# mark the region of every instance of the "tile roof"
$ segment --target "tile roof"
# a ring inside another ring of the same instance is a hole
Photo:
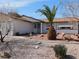
[[[3,17],[4,20],[5,16],[7,21],[8,18],[12,18],[17,20],[21,20],[27,22],[48,22],[48,20],[46,19],[41,20],[33,18],[28,16],[22,15],[20,15],[16,13],[12,14],[14,13],[11,14],[10,12],[10,14],[0,13],[0,22]],[[71,17],[67,17],[65,18],[56,18],[52,21],[55,22],[79,22],[79,18]]]
[[[79,18],[69,17],[65,18],[56,18],[52,21],[55,22],[79,22]],[[48,20],[47,19],[43,19],[44,22],[48,22]]]
[[[16,13],[10,13],[8,14],[0,13],[0,18],[4,18],[6,17],[6,16],[14,19],[21,20],[27,22],[43,22],[41,20],[33,18],[28,16],[22,15],[20,15]],[[2,16],[3,16],[4,17],[2,17]]]

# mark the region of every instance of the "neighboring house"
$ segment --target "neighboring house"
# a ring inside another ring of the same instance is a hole
[[[79,19],[78,21],[76,18],[69,17],[67,18],[59,18],[55,19],[53,24],[58,34],[59,33],[64,32],[65,33],[69,33],[78,34],[79,28],[78,27],[78,23]],[[48,30],[47,29],[49,25],[47,20],[43,20],[45,23],[42,25],[43,27],[42,26],[43,30],[42,28],[43,31],[41,32],[46,33]]]
[[[8,14],[0,13],[0,26],[1,24],[0,29],[3,33],[4,34],[7,32],[7,28],[11,28],[11,30],[9,34],[11,35],[15,35],[17,33],[21,34],[32,33],[40,33],[40,23],[43,22],[39,20],[34,18],[22,15],[23,16],[21,16],[16,13],[10,13]]]

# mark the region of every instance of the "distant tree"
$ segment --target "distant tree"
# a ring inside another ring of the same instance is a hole
[[[23,17],[16,12],[9,12],[8,14],[11,16],[20,17],[18,18]]]
[[[62,0],[66,2],[61,3],[63,4],[64,11],[63,14],[65,17],[70,17],[68,16],[73,17],[79,17],[79,7],[78,9],[79,5],[79,1],[77,0],[71,0],[73,1],[66,0],[68,1]]]
[[[66,2],[61,3],[63,4],[64,13],[63,11],[64,18],[65,17],[73,17],[75,19],[79,20],[79,0],[71,0],[73,1],[66,0],[68,1],[62,0]],[[78,34],[79,32],[79,23],[78,25]]]
[[[4,42],[5,37],[8,35],[11,30],[11,28],[10,26],[8,30],[7,28],[7,31],[4,36],[2,31],[0,31],[0,35],[1,37],[0,38],[1,42]]]

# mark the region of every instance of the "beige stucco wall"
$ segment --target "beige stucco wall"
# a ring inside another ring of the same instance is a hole
[[[2,30],[3,34],[5,34],[7,30],[8,29],[6,29],[10,22],[11,27],[11,31],[10,31],[9,35],[12,35],[16,33],[17,32],[21,33],[22,34],[28,33],[32,32],[37,33],[37,29],[34,28],[34,24],[32,22],[22,21],[24,20],[19,19],[15,19],[5,14],[0,14],[0,21],[1,23],[0,24],[2,24],[0,30]],[[33,20],[34,23],[34,20],[32,19],[31,18],[22,18],[29,21],[29,19],[32,21]]]
[[[2,24],[0,29],[1,29],[4,34],[6,33],[7,29],[6,29],[10,22],[11,27],[11,31],[10,31],[9,35],[12,35],[18,32],[21,34],[29,33],[32,32],[37,33],[38,32],[36,27],[35,29],[34,27],[34,23],[31,23],[34,22],[39,22],[36,20],[32,20],[34,19],[26,17],[24,18],[23,19],[23,20],[22,20],[20,19],[14,19],[14,18],[9,16],[5,14],[0,14],[0,21],[1,23],[0,24]],[[27,22],[26,20],[27,20],[30,21],[28,20],[33,21],[31,22]],[[25,21],[23,21],[24,20],[25,20]],[[40,30],[40,29],[39,28],[39,30]]]
[[[32,23],[28,22],[27,22],[20,20],[15,19],[13,22],[14,26],[14,30],[13,30],[15,35],[16,32],[20,32],[18,33],[23,34],[33,32],[33,28],[34,28]]]

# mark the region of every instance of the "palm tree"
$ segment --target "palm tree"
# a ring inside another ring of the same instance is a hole
[[[57,9],[55,5],[53,6],[52,11],[48,6],[44,5],[44,9],[39,9],[38,11],[42,13],[42,15],[45,15],[50,24],[51,27],[53,22],[53,21],[56,14]]]
[[[46,16],[46,17],[49,22],[50,26],[48,32],[48,39],[51,40],[55,40],[56,38],[56,30],[55,30],[53,25],[52,27],[53,21],[54,19],[59,6],[62,2],[62,0],[59,0],[59,4],[56,8],[55,4],[52,9],[48,8],[50,7],[45,5],[44,8],[45,9],[39,9],[38,11],[42,13],[42,15]]]
[[[46,16],[46,17],[49,22],[50,26],[48,32],[48,39],[51,40],[55,40],[56,38],[56,32],[53,26],[52,27],[53,21],[54,19],[57,11],[57,7],[54,5],[52,9],[51,9],[47,6],[45,4],[44,9],[39,9],[38,11],[42,13],[42,15]]]

